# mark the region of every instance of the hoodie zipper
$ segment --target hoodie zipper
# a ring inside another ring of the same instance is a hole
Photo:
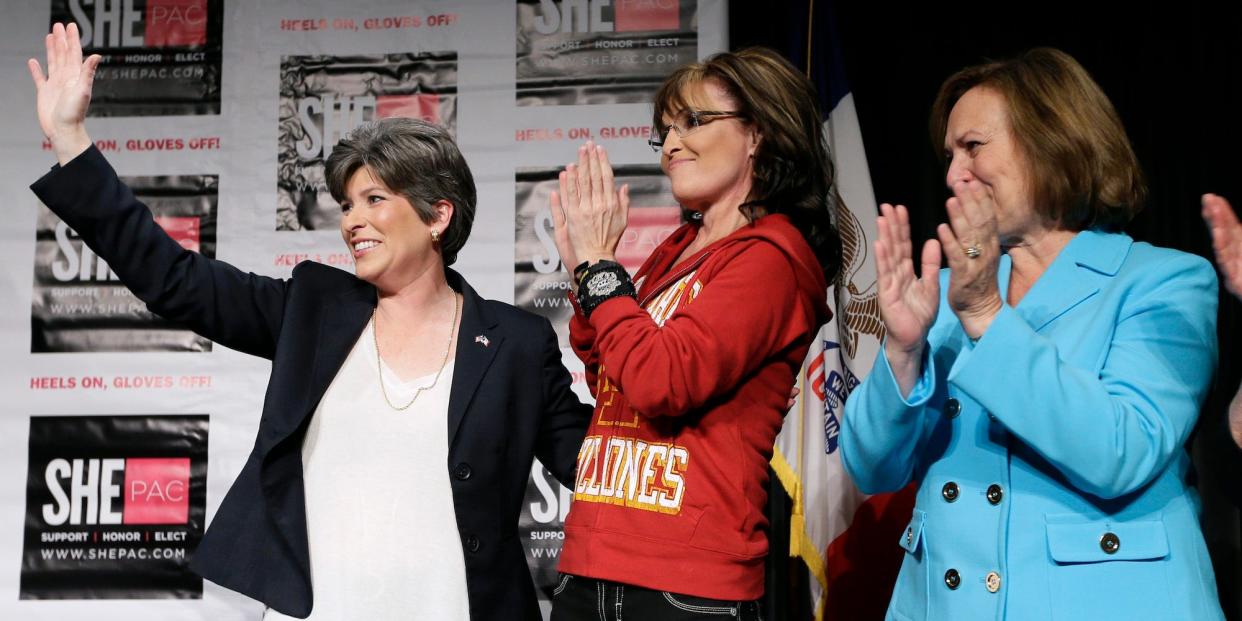
[[[717,250],[714,248],[706,251],[694,260],[684,265],[669,273],[654,286],[644,295],[638,301],[640,307],[645,308],[647,303],[672,283],[679,280],[691,271],[695,269],[708,257]]]

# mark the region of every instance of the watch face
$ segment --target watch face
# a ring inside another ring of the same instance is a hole
[[[615,272],[600,272],[590,277],[586,284],[588,294],[592,296],[602,296],[611,294],[621,286],[620,280]]]

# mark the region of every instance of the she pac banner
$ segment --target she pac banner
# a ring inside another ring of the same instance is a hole
[[[633,223],[620,252],[631,270],[677,225],[680,215],[648,144],[652,93],[671,69],[726,48],[726,0],[371,0],[361,3],[309,0],[12,0],[0,27],[0,79],[9,84],[0,129],[0,197],[8,208],[0,223],[0,385],[7,386],[0,421],[0,538],[0,555],[22,563],[0,563],[0,619],[183,620],[259,620],[264,606],[192,575],[185,564],[253,445],[270,364],[203,339],[152,314],[117,281],[110,268],[26,189],[56,161],[37,127],[25,59],[44,57],[43,37],[53,22],[77,22],[89,53],[102,54],[88,126],[96,144],[172,236],[188,248],[258,274],[286,278],[298,262],[310,259],[351,271],[352,261],[339,236],[339,207],[327,194],[322,165],[336,140],[362,122],[393,116],[419,117],[443,124],[456,137],[478,183],[479,207],[470,240],[454,265],[483,296],[513,303],[549,318],[563,337],[568,314],[564,296],[568,273],[551,244],[547,194],[557,170],[576,157],[576,147],[589,138],[605,145],[634,196]],[[535,462],[518,528],[546,615],[570,496]],[[580,363],[564,349],[576,392],[589,399]],[[423,541],[413,532],[401,545],[419,556]]]

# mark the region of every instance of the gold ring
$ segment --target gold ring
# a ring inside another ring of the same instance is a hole
[[[981,252],[980,248],[976,245],[972,245],[967,246],[964,250],[964,252],[969,259],[975,259],[981,256]]]

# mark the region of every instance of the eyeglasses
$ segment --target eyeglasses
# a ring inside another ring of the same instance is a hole
[[[729,118],[737,118],[744,119],[746,115],[733,111],[687,110],[683,110],[675,117],[673,122],[661,128],[657,126],[652,129],[652,137],[647,142],[655,152],[660,152],[670,130],[675,131],[680,139],[696,131],[704,125],[718,119]]]

